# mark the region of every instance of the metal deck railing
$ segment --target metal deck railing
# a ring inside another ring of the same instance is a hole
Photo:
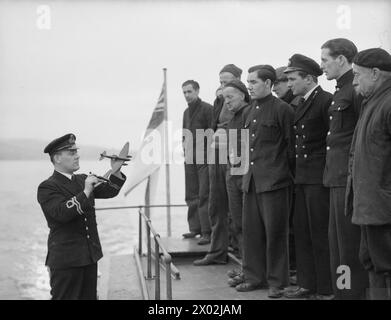
[[[149,280],[155,279],[155,300],[160,300],[161,296],[160,269],[160,261],[162,260],[166,274],[166,300],[172,300],[172,280],[171,275],[173,274],[176,279],[180,278],[178,269],[173,265],[171,256],[164,247],[159,234],[154,229],[150,218],[145,214],[144,210],[151,208],[178,207],[186,207],[185,203],[178,205],[150,205],[128,206],[106,207],[96,208],[96,211],[127,209],[138,209],[139,217],[139,232],[137,252],[140,258],[144,252],[142,252],[143,246],[143,225],[142,221],[144,220],[146,227],[147,249],[147,272],[146,279]],[[155,242],[154,255],[154,276],[152,276],[152,254],[151,233]],[[147,296],[145,285],[142,284],[143,295]]]

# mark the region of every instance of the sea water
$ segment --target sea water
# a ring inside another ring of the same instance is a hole
[[[48,273],[44,264],[47,251],[47,238],[49,231],[46,221],[37,200],[37,188],[40,182],[44,180],[52,174],[53,168],[49,161],[0,161],[0,299],[50,299],[50,290]],[[125,210],[113,210],[97,211],[97,217],[98,229],[102,245],[104,256],[131,254],[138,241],[138,209],[127,209]],[[104,207],[135,205],[144,204],[145,183],[133,190],[126,198],[124,195],[125,187],[115,199],[97,199],[95,208]],[[183,166],[174,167],[171,175],[171,203],[184,204],[184,181]],[[172,208],[172,234],[178,236],[187,230],[186,210],[182,208]],[[154,209],[152,213],[152,222],[155,228],[162,236],[166,235],[166,209]],[[108,162],[88,161],[80,161],[81,168],[79,172],[87,173],[91,171],[97,174],[103,174],[108,168]],[[159,186],[154,203],[164,204],[166,200],[166,194],[164,190],[164,174],[159,180]]]

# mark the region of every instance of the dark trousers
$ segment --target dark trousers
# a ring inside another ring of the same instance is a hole
[[[295,208],[295,191],[294,184],[291,188],[291,200],[290,205],[289,226],[289,269],[293,271],[294,270],[296,270],[296,260],[295,247],[294,234],[293,223],[293,219]]]
[[[211,230],[208,212],[209,184],[209,178],[208,165],[185,164],[185,200],[188,206],[188,212],[187,219],[188,217],[189,230],[195,232],[205,234],[209,234]]]
[[[219,164],[217,160],[215,164],[209,164],[209,171],[210,192],[209,199],[209,217],[211,225],[211,244],[206,258],[217,261],[226,261],[227,257],[229,240],[228,227],[228,199],[226,181],[226,164]]]
[[[361,235],[360,252],[359,254],[360,260],[364,267],[369,273],[369,298],[373,300],[391,300],[391,224],[377,226],[371,225],[361,226]]]
[[[345,199],[346,187],[332,187],[330,190],[330,205],[329,228],[330,261],[332,281],[335,298],[340,300],[344,299],[353,300],[364,299],[366,290],[368,287],[368,274],[363,267],[359,260],[359,254],[361,231],[359,226],[352,224],[351,220],[351,216],[345,216],[344,212],[345,204]],[[341,289],[337,287],[337,280],[342,274],[341,272],[337,273],[337,268],[342,265],[350,268],[350,288],[345,288]]]
[[[332,293],[329,246],[328,239],[329,209],[329,189],[320,184],[316,185],[299,185],[296,185],[295,210],[293,221],[295,239],[296,251],[297,281],[299,286],[310,290],[315,293],[328,295]]]
[[[233,229],[232,236],[232,244],[234,249],[238,249],[239,255],[242,256],[242,222],[243,200],[244,194],[242,186],[242,175],[230,175],[230,169],[228,169],[226,177],[228,196],[229,210],[232,220],[232,225]]]
[[[97,263],[81,267],[74,267],[62,269],[50,269],[50,281],[52,300],[97,300]]]
[[[254,181],[255,180],[251,179],[249,192],[244,194],[243,219],[243,250],[242,269],[245,277],[249,282],[259,284],[267,284],[272,287],[286,287],[289,282],[288,257],[288,230],[289,210],[290,192],[288,187],[268,192],[256,193]]]

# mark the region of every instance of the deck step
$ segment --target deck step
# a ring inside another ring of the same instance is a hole
[[[211,245],[198,245],[199,238],[195,238],[187,239],[182,238],[162,237],[161,240],[164,247],[167,251],[173,258],[178,257],[198,257],[206,255]]]

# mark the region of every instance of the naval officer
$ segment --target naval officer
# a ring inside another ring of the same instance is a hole
[[[119,170],[109,176],[110,183],[104,183],[94,175],[74,174],[79,168],[79,157],[75,143],[76,137],[72,134],[67,134],[54,140],[46,146],[43,153],[48,153],[54,168],[53,175],[39,185],[37,196],[49,228],[48,247],[46,262],[50,275],[51,296],[53,300],[97,300],[97,261],[103,256],[97,228],[94,204],[96,198],[111,198],[117,195],[126,178]]]
[[[288,77],[288,85],[294,94],[302,97],[301,101],[295,111],[294,128],[296,141],[295,145],[296,153],[295,186],[296,195],[293,222],[296,252],[297,281],[299,286],[298,290],[285,293],[288,298],[300,298],[312,295],[318,299],[328,299],[332,298],[328,236],[329,206],[329,189],[323,186],[323,176],[326,154],[326,138],[329,127],[329,118],[328,111],[332,101],[332,95],[321,88],[317,83],[317,78],[323,73],[319,65],[312,59],[300,54],[295,54],[290,59],[286,72]]]

